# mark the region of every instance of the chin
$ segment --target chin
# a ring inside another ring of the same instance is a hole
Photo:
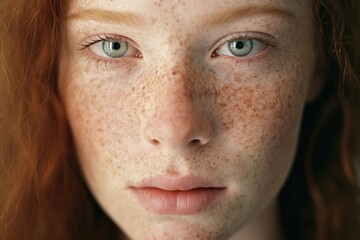
[[[130,236],[130,239],[149,240],[158,239],[162,240],[173,239],[190,240],[194,239],[209,240],[225,240],[230,237],[222,225],[221,223],[216,227],[210,225],[207,227],[203,224],[199,224],[191,222],[175,221],[169,221],[169,222],[157,224],[155,222],[155,226],[149,226],[149,232],[142,228],[142,231],[139,231]]]

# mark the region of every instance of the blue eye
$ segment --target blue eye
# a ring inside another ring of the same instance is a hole
[[[227,42],[221,46],[215,51],[216,55],[220,56],[222,55],[236,57],[244,57],[253,55],[258,53],[265,49],[268,45],[264,43],[259,40],[247,38],[239,38]]]
[[[239,39],[229,42],[228,43],[228,48],[230,52],[236,56],[242,57],[247,55],[250,54],[253,48],[253,40],[249,39]]]
[[[110,40],[105,40],[103,41],[102,42],[102,49],[104,53],[108,56],[112,58],[117,58],[121,57],[125,55],[128,49],[128,44],[126,41]]]
[[[141,53],[131,44],[127,41],[123,40],[107,38],[103,38],[100,36],[95,37],[100,39],[92,40],[90,41],[93,41],[89,43],[84,46],[85,48],[89,48],[91,52],[95,53],[94,54],[103,58],[113,59],[120,58],[129,56],[134,57],[142,57]]]

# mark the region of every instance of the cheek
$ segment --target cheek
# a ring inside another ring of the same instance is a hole
[[[238,71],[225,67],[211,73],[216,82],[223,83],[211,91],[217,92],[214,110],[220,130],[230,133],[238,146],[260,146],[273,145],[284,141],[284,137],[296,134],[300,123],[302,112],[305,102],[308,87],[312,73],[312,67],[308,64],[302,64],[302,59],[298,59],[297,55],[290,55],[279,59],[286,59],[286,61],[278,61],[274,62],[266,61],[265,63],[249,65],[248,69],[243,68]]]
[[[289,82],[294,82],[294,79],[280,79],[269,85],[263,86],[259,85],[252,87],[244,87],[232,89],[225,89],[227,95],[218,99],[219,111],[223,112],[219,116],[219,121],[223,130],[233,136],[235,142],[240,146],[248,147],[256,145],[265,147],[268,143],[275,144],[283,141],[285,136],[296,130],[300,119],[303,105],[302,95],[296,90],[296,86],[286,83]]]
[[[133,86],[120,84],[119,78],[115,79],[113,73],[106,77],[106,73],[97,74],[93,71],[87,74],[82,71],[69,71],[61,80],[65,83],[63,89],[63,97],[66,107],[68,119],[72,132],[79,162],[89,187],[98,197],[107,199],[111,192],[117,191],[125,186],[123,179],[127,179],[131,172],[129,165],[139,160],[139,156],[135,157],[133,150],[135,146],[139,146],[139,133],[140,119],[138,115],[143,111],[137,100],[139,96],[133,88]],[[141,170],[142,164],[137,164]]]
[[[237,78],[237,83],[224,85],[220,89],[213,108],[218,124],[218,131],[222,136],[223,147],[229,156],[229,163],[232,167],[230,175],[237,176],[237,181],[243,183],[248,182],[247,186],[251,186],[250,193],[254,191],[271,194],[275,194],[286,178],[295,155],[298,135],[305,99],[307,76],[298,75],[296,69],[292,71],[279,71],[275,73],[246,76],[242,75],[242,79],[251,79],[251,83],[241,84],[242,80]]]
[[[139,118],[134,116],[137,112],[141,111],[138,105],[134,104],[135,92],[132,86],[124,86],[121,82],[121,77],[114,79],[113,74],[106,75],[106,73],[97,74],[93,71],[89,74],[83,73],[87,71],[68,71],[61,80],[63,84],[62,90],[67,112],[68,118],[77,148],[77,152],[81,161],[88,159],[96,159],[100,158],[104,160],[102,166],[114,167],[107,159],[120,159],[119,153],[126,155],[129,150],[128,143],[133,139],[135,134],[129,126],[140,126]]]

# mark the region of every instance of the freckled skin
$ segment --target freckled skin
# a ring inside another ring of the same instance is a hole
[[[98,8],[116,11],[129,11],[149,19],[151,25],[134,27],[118,27],[102,23],[68,23],[63,42],[60,63],[59,86],[75,142],[79,161],[87,183],[94,196],[105,211],[121,229],[132,239],[228,239],[265,240],[280,239],[276,215],[276,198],[289,173],[295,154],[302,111],[312,88],[314,67],[314,52],[310,2],[277,0],[253,1],[238,0],[222,1],[122,1],[78,0],[72,2],[69,14],[91,8]],[[191,175],[214,179],[228,190],[226,198],[200,213],[187,216],[158,215],[142,207],[127,188],[145,178],[158,175],[178,176]],[[100,33],[123,35],[135,42],[141,49],[142,58],[128,56],[118,60],[116,64],[99,62],[86,50],[78,50],[79,44],[87,38]],[[235,32],[264,32],[277,38],[277,45],[255,55],[239,59],[227,56],[211,57],[212,47],[220,40]],[[269,5],[288,9],[295,15],[296,20],[285,20],[272,16],[254,16],[235,23],[205,28],[197,20],[233,6],[244,6],[250,3],[256,5]]]

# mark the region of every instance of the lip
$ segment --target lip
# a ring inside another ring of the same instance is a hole
[[[129,187],[131,191],[135,196],[140,204],[148,210],[158,214],[173,215],[190,215],[198,213],[205,210],[223,197],[225,193],[226,187],[217,184],[213,184],[212,182],[202,178],[190,176],[187,176],[178,178],[163,176],[159,176],[147,179],[144,179],[141,184]]]

